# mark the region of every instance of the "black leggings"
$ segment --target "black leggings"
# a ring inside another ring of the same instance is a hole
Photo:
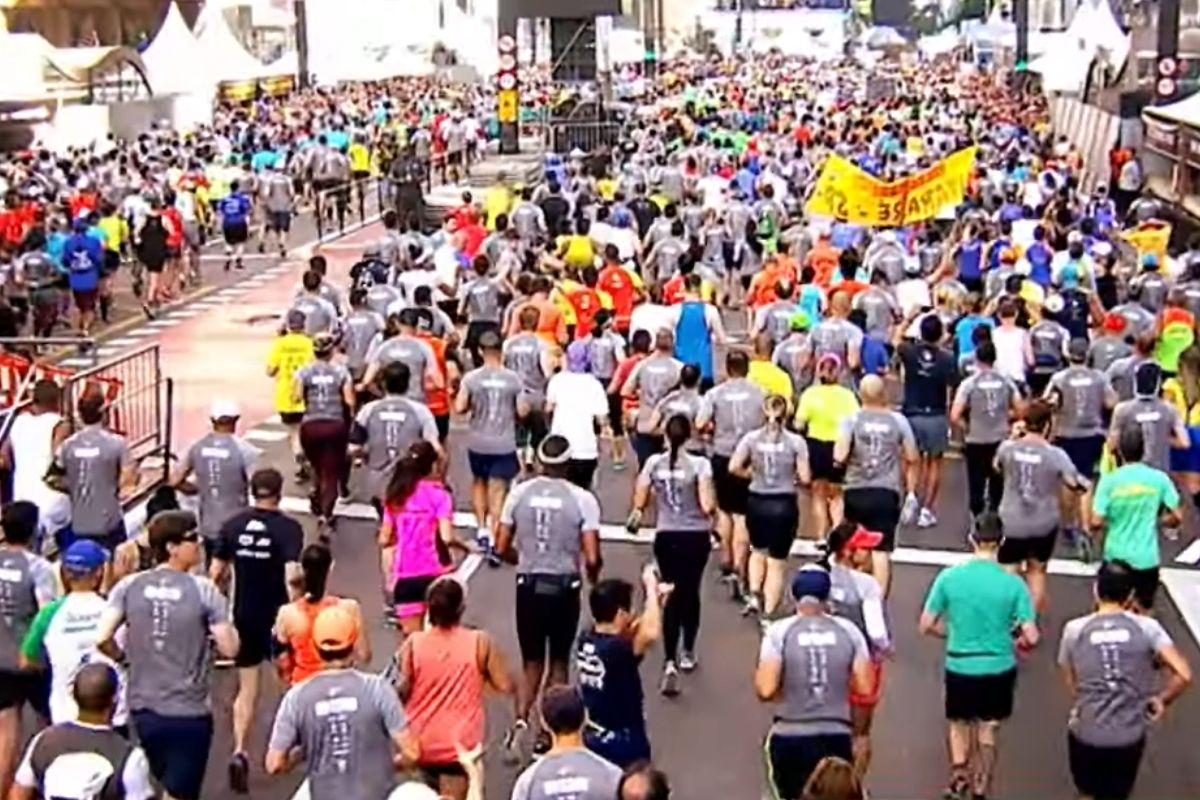
[[[339,483],[345,479],[348,467],[347,453],[348,431],[346,423],[340,420],[309,420],[301,424],[299,434],[302,449],[313,470],[313,487],[314,513],[331,520],[338,495]]]
[[[964,457],[966,464],[969,498],[969,507],[973,516],[977,516],[985,510],[985,493],[986,495],[986,510],[998,510],[1003,490],[1003,477],[994,467],[994,460],[1000,443],[967,443],[964,447]]]
[[[660,531],[655,535],[654,552],[662,580],[674,587],[663,608],[663,638],[665,654],[668,661],[676,661],[681,632],[685,651],[693,652],[699,628],[701,604],[700,591],[703,574],[712,548],[710,531]]]

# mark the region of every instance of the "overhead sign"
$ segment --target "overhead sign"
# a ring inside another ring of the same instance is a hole
[[[497,100],[497,117],[499,122],[504,123],[516,122],[518,118],[519,108],[519,100],[517,91],[510,89],[498,91]]]
[[[806,209],[809,213],[874,227],[897,227],[933,218],[944,209],[962,202],[975,160],[976,147],[968,147],[949,156],[922,172],[896,181],[886,182],[878,179],[841,157],[832,155],[826,160]]]

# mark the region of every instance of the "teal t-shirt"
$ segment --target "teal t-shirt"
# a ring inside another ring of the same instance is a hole
[[[944,569],[934,580],[926,600],[924,611],[942,618],[947,632],[946,655],[946,670],[963,675],[989,675],[1003,673],[1016,666],[1013,632],[1020,624],[1034,621],[1035,615],[1030,595],[1022,579],[1006,571],[994,560],[975,558],[962,564]]]
[[[1160,565],[1158,516],[1162,508],[1177,509],[1180,502],[1179,495],[1172,481],[1166,473],[1140,462],[1123,466],[1102,476],[1096,487],[1093,503],[1093,511],[1105,519],[1103,558],[1107,560],[1123,560],[1136,569],[1152,569]]]

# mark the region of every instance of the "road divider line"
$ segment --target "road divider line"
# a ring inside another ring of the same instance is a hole
[[[288,438],[289,435],[287,431],[266,429],[262,428],[255,428],[246,432],[243,436],[246,440],[272,443],[282,441]]]
[[[182,320],[173,318],[164,318],[150,321],[146,323],[146,327],[152,329],[162,329],[176,326],[181,324]]]
[[[1196,539],[1176,555],[1174,562],[1179,563],[1190,564],[1194,565],[1200,562],[1200,539]]]
[[[189,308],[176,311],[170,313],[166,319],[183,319],[195,317],[205,313],[205,309],[197,308]]]

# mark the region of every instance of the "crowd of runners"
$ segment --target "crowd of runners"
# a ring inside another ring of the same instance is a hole
[[[311,257],[266,363],[299,481],[310,487],[316,538],[279,509],[287,479],[238,434],[238,404],[214,402],[211,432],[188,448],[170,484],[151,497],[145,530],[125,532],[120,497],[133,478],[122,438],[106,430],[102,397],[83,396],[74,433],[61,420],[56,386],[43,382],[9,437],[17,500],[4,508],[0,568],[0,789],[18,797],[199,797],[212,740],[209,661],[231,658],[238,670],[229,776],[232,791],[246,793],[250,772],[304,770],[314,800],[482,798],[487,693],[512,700],[503,758],[522,767],[512,799],[662,800],[681,764],[655,763],[640,674],[646,660],[665,698],[679,696],[704,657],[700,594],[711,574],[762,632],[753,689],[777,710],[765,737],[766,783],[783,800],[852,800],[870,786],[871,730],[899,625],[945,639],[946,798],[989,797],[1001,725],[1011,716],[1022,660],[1033,647],[1054,647],[1073,703],[1067,730],[1070,776],[1080,797],[1117,800],[1131,796],[1150,730],[1191,681],[1190,667],[1155,616],[1161,537],[1178,537],[1187,498],[1200,505],[1200,240],[1185,252],[1135,248],[1125,233],[1163,229],[1158,203],[1086,181],[1079,155],[1048,128],[1044,102],[943,61],[898,68],[896,96],[868,104],[862,67],[774,58],[673,64],[612,148],[550,156],[541,180],[468,194],[433,232],[401,194],[345,286],[329,278],[324,256]],[[148,201],[138,237],[202,187],[236,268],[262,208],[268,230],[283,231],[299,194],[360,171],[353,151],[364,112],[389,121],[388,101],[354,95],[317,101],[308,147],[267,159],[289,136],[291,106],[258,108],[203,144],[166,133],[65,166],[39,153],[7,171],[14,192],[64,173],[52,196],[99,195],[99,219],[72,209],[62,261],[22,240],[10,287],[41,257],[65,268],[78,304],[76,264],[110,245],[113,209]],[[972,144],[979,150],[962,202],[905,228],[874,228],[807,214],[804,208],[826,156],[836,153],[883,180],[911,175]],[[890,615],[891,554],[908,529],[938,526],[942,473],[961,468],[969,486],[969,559],[935,577],[918,621]],[[328,591],[339,496],[367,499],[377,511],[380,584],[398,641],[374,642],[359,598]],[[514,572],[518,653],[505,653],[493,633],[463,625],[467,593],[452,572],[469,555]],[[654,560],[640,575],[610,573],[603,556],[597,483],[627,475],[630,534],[650,533]],[[1099,561],[1094,600],[1060,632],[1038,626],[1054,552]],[[275,712],[265,762],[247,748],[268,664],[289,689]],[[476,531],[455,529],[454,500],[444,480],[450,459],[466,459]],[[54,722],[21,751],[20,709],[28,702]],[[148,303],[176,290],[185,270],[159,272]],[[219,197],[204,164],[240,169]],[[422,165],[413,140],[396,143],[402,173]],[[365,671],[379,648],[396,652],[384,674]],[[372,135],[366,172],[390,144]],[[167,184],[152,202],[143,188]]]

